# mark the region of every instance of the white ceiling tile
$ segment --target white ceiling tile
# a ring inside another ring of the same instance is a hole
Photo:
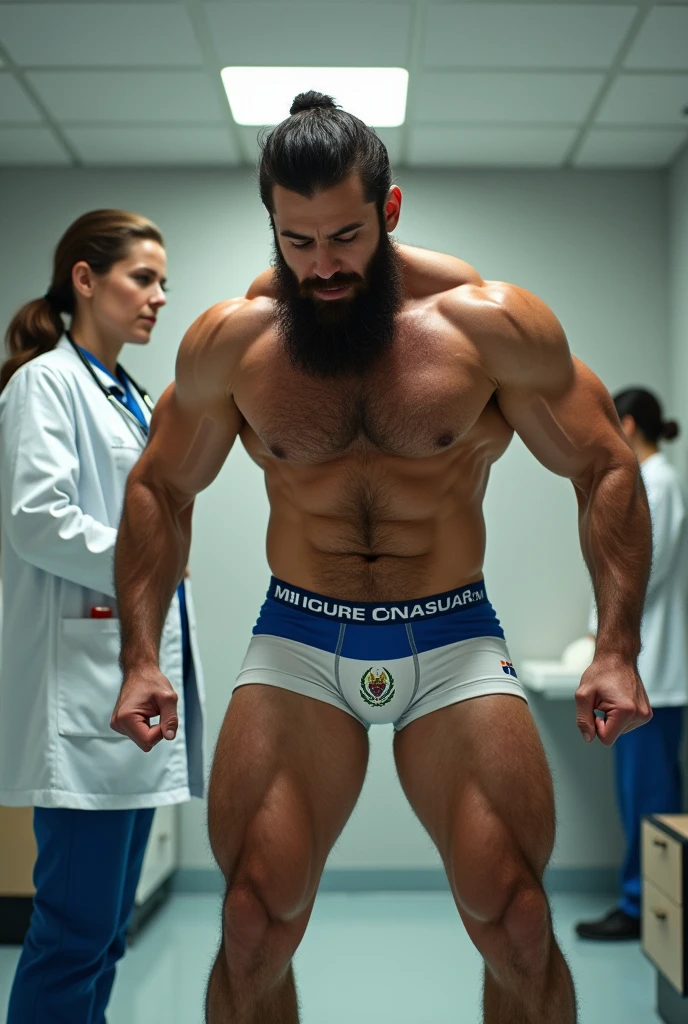
[[[643,26],[625,62],[626,67],[632,69],[657,70],[688,70],[688,8],[661,6],[653,9]]]
[[[586,116],[604,80],[604,75],[594,73],[562,74],[523,72],[500,73],[478,72],[421,72],[413,86],[410,116],[416,121],[433,122],[542,122],[559,123],[580,121]]]
[[[62,121],[119,122],[176,122],[189,121],[210,123],[223,121],[222,99],[213,88],[205,72],[73,71],[28,72],[28,77],[52,114]]]
[[[33,123],[40,122],[42,118],[40,113],[15,79],[10,73],[0,73],[0,122],[26,122]]]
[[[40,165],[66,165],[72,161],[48,129],[35,127],[0,126],[0,165],[19,165],[23,166]]]
[[[555,68],[606,68],[613,60],[636,12],[636,7],[581,4],[460,4],[433,5],[428,8],[424,60],[426,67]]]
[[[576,162],[580,166],[665,167],[669,165],[688,141],[688,131],[677,129],[599,128],[591,131],[580,152]]]
[[[273,6],[286,7],[291,9],[295,7],[313,7],[320,6],[329,8],[333,7],[354,6],[369,6],[373,4],[381,6],[398,6],[401,0],[280,0],[279,5],[273,2]],[[218,6],[229,3],[236,7],[252,5],[253,0],[202,0],[205,6]],[[629,0],[623,0],[626,4]]]
[[[65,6],[65,0],[21,0],[22,6]],[[70,0],[74,4],[84,6],[94,6],[102,1],[100,0]],[[186,0],[146,0],[150,3],[157,3],[183,5]],[[138,0],[101,0],[113,4],[136,4]],[[0,0],[0,11],[5,6],[17,5],[17,0]]]
[[[685,125],[688,120],[682,111],[688,104],[688,75],[636,75],[627,74],[618,76],[598,114],[597,123],[601,124],[676,125]]]
[[[671,129],[665,130],[619,129],[591,129],[575,161],[577,167],[667,167],[688,139],[688,130]]]
[[[208,166],[212,165],[233,166],[240,162],[225,129],[221,127],[203,127],[195,128],[176,126],[154,127],[114,127],[65,127],[65,134],[86,164],[141,166],[161,165],[180,166]]]
[[[412,128],[410,139],[409,164],[413,166],[433,166],[450,167],[473,166],[526,167],[549,167],[560,166],[575,138],[576,130],[561,128],[485,128],[456,126],[446,127],[429,126]]]
[[[95,3],[11,4],[0,7],[0,40],[20,66],[70,67],[97,66],[136,66],[152,67],[164,65],[199,66],[204,61],[185,8],[176,4],[143,2],[139,3]]]
[[[369,3],[364,5],[297,3],[223,3],[204,4],[213,33],[213,39],[218,58],[223,65],[266,66],[397,66],[406,67],[410,50],[412,10],[410,5]]]

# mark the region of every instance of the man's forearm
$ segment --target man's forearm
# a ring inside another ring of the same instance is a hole
[[[178,513],[167,495],[136,476],[134,470],[127,487],[125,502],[115,553],[115,584],[118,603],[122,638],[121,663],[125,673],[144,664],[158,663],[160,642],[165,619],[176,588],[182,578],[187,564],[190,544],[191,506]]]
[[[645,490],[635,459],[629,457],[627,461],[598,474],[586,490],[577,489],[580,511],[581,547],[594,584],[598,615],[597,648],[598,653],[613,654],[636,661],[640,648],[640,626],[651,561],[651,522]]]

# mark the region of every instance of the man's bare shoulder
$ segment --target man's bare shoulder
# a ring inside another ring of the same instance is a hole
[[[273,299],[277,297],[277,291],[274,268],[268,268],[256,277],[248,288],[246,295],[246,299],[254,299],[262,297]]]
[[[498,281],[484,281],[480,283],[467,283],[438,296],[438,309],[446,319],[474,344],[486,368],[497,385],[524,386],[564,386],[572,374],[573,363],[565,333],[555,314],[539,297],[518,286]]]
[[[406,295],[411,298],[423,298],[440,294],[467,284],[484,284],[480,274],[466,262],[454,256],[427,249],[401,244],[396,245],[401,264]]]
[[[464,261],[454,256],[404,244],[396,243],[396,250],[400,261],[404,286],[404,292],[407,298],[416,299],[426,298],[467,283],[482,284],[482,279],[475,269]],[[278,295],[274,269],[270,268],[259,275],[251,284],[247,292],[247,298],[254,299],[261,297],[273,299]]]
[[[274,305],[267,297],[259,296],[252,299],[241,297],[220,302],[209,308],[193,323],[184,336],[177,356],[176,375],[177,390],[183,395],[211,397],[220,390],[224,394],[229,393],[236,369],[246,349],[270,327],[274,319]]]

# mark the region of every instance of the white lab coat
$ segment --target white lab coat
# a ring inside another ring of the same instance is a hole
[[[15,373],[0,397],[0,547],[3,567],[4,611],[0,673],[0,804],[87,809],[132,809],[175,804],[203,794],[203,684],[189,584],[185,583],[195,673],[184,694],[179,601],[175,594],[164,628],[159,664],[179,695],[179,730],[175,741],[162,741],[148,754],[110,729],[109,721],[120,689],[119,630],[113,580],[113,555],[127,476],[146,443],[141,431],[108,401],[68,341],[61,340],[56,349],[24,365]],[[91,619],[89,610],[97,604],[113,607],[113,619]],[[93,369],[108,388],[113,381],[95,366]]]
[[[643,462],[640,469],[648,498],[652,521],[653,558],[641,628],[642,648],[637,664],[652,707],[682,706],[688,704],[688,529],[685,498],[676,472],[663,454],[657,453]],[[589,626],[591,634],[597,633],[597,614],[593,606]]]

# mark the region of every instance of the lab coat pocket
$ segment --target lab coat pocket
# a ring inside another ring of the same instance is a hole
[[[119,664],[120,642],[119,620],[113,619],[88,619],[61,619],[58,641],[58,733],[64,736],[118,738],[110,728],[110,719],[120,691],[122,676]]]

